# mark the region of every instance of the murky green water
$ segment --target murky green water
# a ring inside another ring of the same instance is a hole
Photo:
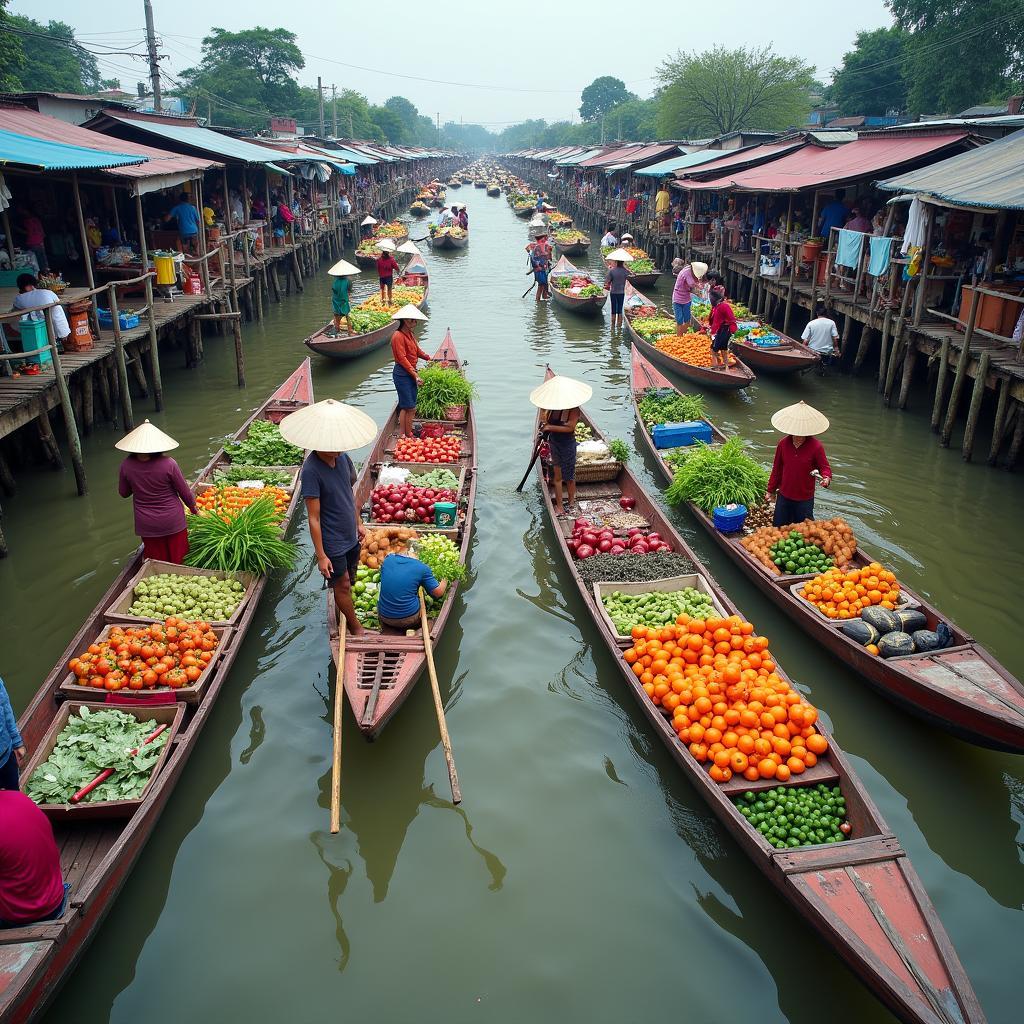
[[[473,223],[468,251],[430,256],[431,308],[423,347],[435,348],[448,325],[480,388],[480,484],[470,586],[464,590],[437,656],[465,803],[453,810],[429,694],[424,683],[376,745],[364,744],[349,718],[344,738],[342,833],[327,834],[331,738],[324,608],[303,521],[293,533],[303,542],[303,564],[270,586],[242,652],[171,803],[109,918],[47,1017],[54,1022],[245,1020],[250,1024],[372,1016],[376,1021],[603,1022],[655,1019],[872,1022],[890,1018],[752,867],[646,728],[552,553],[534,485],[513,493],[527,460],[534,412],[525,399],[548,362],[595,385],[592,413],[611,433],[635,442],[628,392],[628,343],[596,323],[524,298],[526,229],[501,200],[463,191]],[[673,519],[815,700],[917,867],[993,1023],[1019,1019],[1024,763],[937,734],[874,695],[835,659],[814,651],[680,512]],[[837,477],[821,511],[846,515],[865,544],[982,641],[1015,673],[1024,673],[1020,642],[1022,479],[963,461],[934,443],[918,392],[909,415],[884,410],[871,380],[809,379],[758,384],[747,397],[710,397],[713,418],[769,446],[771,411],[802,396],[831,415],[827,445]],[[116,497],[116,430],[103,427],[86,442],[91,496],[75,499],[72,476],[40,470],[5,507],[13,557],[0,564],[0,668],[20,709],[133,547],[130,506]],[[249,388],[237,390],[229,342],[209,338],[206,365],[193,373],[164,362],[168,410],[159,423],[182,442],[177,458],[188,474],[306,354],[300,339],[325,318],[330,297],[325,277],[245,331]],[[394,400],[384,351],[350,364],[315,363],[316,391],[359,403],[380,421]],[[640,456],[635,457],[652,492],[659,486]]]

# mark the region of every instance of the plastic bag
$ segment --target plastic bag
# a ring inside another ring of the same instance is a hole
[[[410,471],[406,469],[389,465],[383,467],[379,475],[377,483],[378,486],[386,486],[400,484],[404,484],[410,475]]]

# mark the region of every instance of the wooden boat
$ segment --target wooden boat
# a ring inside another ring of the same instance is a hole
[[[412,216],[420,218],[428,216],[430,211],[430,205],[428,205],[428,201],[422,200],[418,200],[411,205],[409,211]]]
[[[873,655],[839,630],[839,623],[822,616],[816,608],[792,592],[793,586],[811,577],[800,575],[774,575],[741,545],[742,533],[721,534],[709,516],[690,502],[690,511],[740,568],[810,636],[865,678],[875,689],[910,712],[972,743],[1016,753],[1024,753],[1024,685],[969,636],[920,596],[904,587],[900,588],[927,617],[929,630],[942,620],[953,631],[954,646],[933,652],[886,659]],[[665,481],[671,481],[673,473],[641,422],[637,405],[638,396],[648,387],[675,387],[634,349],[632,360],[632,389],[635,413],[645,441]],[[853,565],[859,567],[878,560],[859,547]],[[714,441],[725,442],[726,436],[712,424]]]
[[[195,704],[175,704],[173,691],[167,694],[167,705],[136,704],[148,708],[184,707],[183,723],[174,736],[162,767],[143,792],[139,806],[126,817],[90,816],[87,804],[83,820],[70,813],[53,822],[64,880],[72,885],[65,914],[57,920],[0,931],[0,1023],[23,1024],[42,1014],[100,926],[158,822],[218,698],[247,633],[268,580],[265,576],[256,582],[235,625],[222,636],[220,657]],[[67,663],[105,627],[104,612],[139,571],[145,562],[141,546],[125,565],[60,656],[18,723],[29,752],[35,751],[54,722],[65,696],[59,686],[68,674]],[[308,356],[292,375],[258,408],[233,437],[240,440],[256,419],[278,420],[313,401],[311,368]],[[299,500],[297,487],[282,527],[288,528]],[[223,449],[212,457],[204,474],[223,459]],[[120,696],[117,702],[127,708],[132,698]],[[100,703],[106,691],[97,691]]]
[[[329,321],[312,335],[304,339],[304,344],[316,354],[334,359],[344,360],[356,358],[380,348],[390,342],[398,323],[393,321],[379,328],[359,334],[334,336],[327,333],[333,326],[333,321]],[[421,259],[413,256],[405,270],[395,281],[395,286],[422,286],[425,294],[416,307],[422,309],[427,303],[429,295],[429,281],[426,274],[426,268]]]
[[[626,288],[625,324],[633,344],[646,357],[660,366],[704,388],[716,390],[734,390],[744,388],[756,380],[754,373],[740,361],[724,370],[697,366],[678,359],[662,351],[641,336],[632,326],[629,304],[631,296],[637,298],[645,305],[654,305],[627,281]]]
[[[833,738],[815,766],[790,779],[789,786],[824,783],[842,788],[854,837],[841,842],[779,850],[769,844],[736,809],[732,799],[747,791],[774,788],[775,780],[715,782],[677,737],[665,713],[651,701],[621,655],[630,642],[620,642],[602,613],[592,587],[579,576],[566,540],[574,519],[557,513],[541,466],[537,473],[548,519],[557,540],[559,551],[580,597],[627,689],[633,694],[647,720],[686,775],[753,863],[819,932],[871,991],[907,1024],[981,1024],[985,1018],[965,971],[908,857]],[[635,508],[673,548],[687,556],[707,582],[711,595],[728,614],[742,614],[625,465],[613,483],[577,485],[577,500],[599,497],[616,501],[621,494],[635,499]],[[600,439],[600,432],[584,411],[580,417]]]
[[[435,208],[442,208],[446,202],[446,197],[443,193],[432,197],[428,205]]]
[[[384,627],[380,630],[369,630],[361,637],[347,637],[344,673],[344,688],[359,728],[370,739],[377,736],[408,696],[424,669],[426,663],[421,636],[406,637],[405,632]],[[460,516],[458,541],[462,562],[467,557],[472,526],[476,492],[476,427],[473,409],[469,406],[464,424],[447,424],[464,432],[463,451],[459,463],[448,466],[456,473],[466,470],[459,506],[465,503],[465,516]],[[367,506],[382,464],[389,461],[399,435],[398,408],[396,403],[355,483],[356,507]],[[454,583],[449,587],[439,614],[431,625],[431,639],[436,649],[454,605],[459,586]],[[453,367],[462,366],[449,330],[432,360]],[[336,664],[338,655],[338,614],[329,590],[327,620],[332,655]],[[422,466],[423,473],[439,466]]]
[[[733,353],[744,363],[753,370],[759,373],[774,374],[788,374],[810,369],[820,363],[820,355],[801,342],[780,334],[780,344],[772,347],[761,347],[743,338],[733,338],[731,345]]]
[[[474,187],[480,189],[486,188],[487,184],[486,180],[482,179],[478,179],[474,181]]]
[[[522,207],[513,207],[513,212],[515,216],[521,219],[529,219],[536,211],[534,204],[530,204]]]
[[[468,230],[460,235],[456,235],[446,230],[442,229],[429,237],[432,248],[437,250],[448,249],[464,249],[468,244],[469,238],[469,234]]]
[[[552,235],[552,242],[553,246],[561,255],[568,256],[581,255],[587,252],[591,243],[589,238],[570,243],[560,243],[554,240]]]
[[[661,276],[660,272],[656,270],[651,272],[638,274],[628,270],[628,263],[627,266],[628,280],[635,288],[653,287]]]
[[[447,187],[457,189],[462,187],[462,181],[456,178],[451,178],[447,183]]]
[[[489,184],[487,187],[486,194],[492,197],[496,197],[500,195],[500,186],[496,184]]]
[[[608,293],[602,290],[601,295],[584,297],[559,290],[554,283],[554,277],[564,275],[579,275],[587,278],[594,284],[598,284],[587,271],[581,271],[571,264],[566,257],[562,255],[550,271],[548,277],[552,299],[557,304],[576,313],[583,315],[594,315],[601,312],[608,298]]]

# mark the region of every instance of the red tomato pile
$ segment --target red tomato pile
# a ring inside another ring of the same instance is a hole
[[[372,521],[381,523],[432,522],[434,518],[434,502],[456,502],[456,492],[448,488],[426,488],[405,484],[376,487],[371,494]]]
[[[171,617],[162,624],[133,627],[112,626],[106,639],[98,641],[77,657],[71,659],[68,666],[80,684],[110,691],[151,689],[160,686],[178,688],[196,683],[212,658],[218,643],[218,637],[206,622],[191,622]]]
[[[453,434],[447,434],[434,438],[419,438],[401,437],[396,444],[395,460],[399,462],[428,463],[452,463],[457,461],[461,453],[461,439]]]

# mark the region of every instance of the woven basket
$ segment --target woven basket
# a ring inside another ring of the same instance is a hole
[[[615,480],[622,468],[621,462],[613,460],[606,462],[593,462],[581,464],[577,462],[575,474],[576,483],[592,483],[610,481]]]

